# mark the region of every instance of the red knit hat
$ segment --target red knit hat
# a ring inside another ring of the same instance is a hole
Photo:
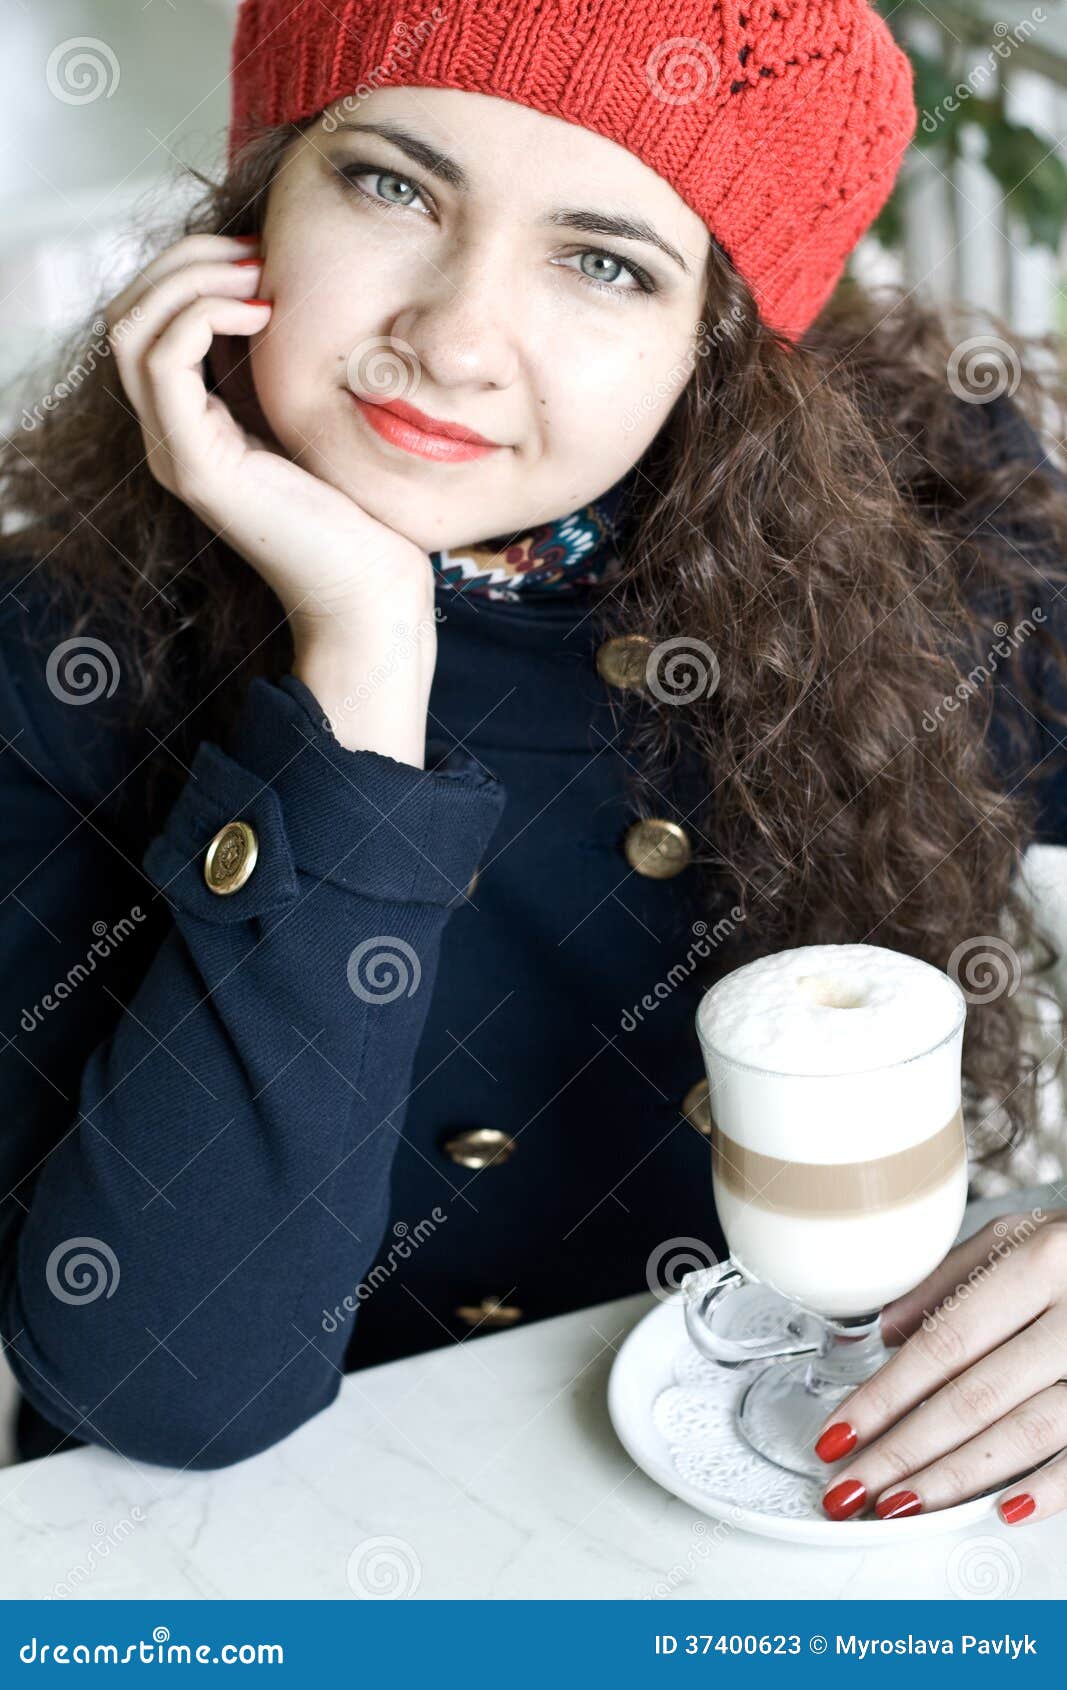
[[[448,87],[509,99],[595,132],[623,146],[661,176],[702,219],[750,287],[765,324],[798,339],[827,301],[851,251],[889,196],[916,122],[911,63],[867,0],[585,0],[444,0],[413,21],[398,20],[394,7],[373,0],[242,0],[233,48],[230,160],[256,126],[303,121],[346,95],[356,104],[372,90],[384,86]]]

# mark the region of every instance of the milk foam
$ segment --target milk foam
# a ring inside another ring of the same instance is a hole
[[[960,1102],[960,1056],[967,1000],[948,975],[921,960],[885,947],[855,944],[805,946],[772,954],[734,970],[706,991],[695,1016],[708,1074],[710,1111],[721,1130],[739,1143],[759,1152],[797,1162],[850,1162],[899,1152],[932,1136],[950,1120]]]
[[[704,1040],[725,1057],[770,1070],[795,1074],[846,1073],[883,1066],[915,1056],[947,1037],[960,1020],[966,1004],[961,991],[948,975],[922,960],[885,947],[865,944],[823,944],[777,952],[740,967],[711,987],[700,1004],[697,1023]]]

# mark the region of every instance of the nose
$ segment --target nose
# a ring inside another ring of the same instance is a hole
[[[468,387],[506,388],[514,382],[520,366],[515,287],[508,284],[507,273],[499,259],[479,264],[449,264],[448,273],[432,269],[417,281],[415,298],[395,315],[390,333],[409,344],[419,360],[424,379],[436,389]]]

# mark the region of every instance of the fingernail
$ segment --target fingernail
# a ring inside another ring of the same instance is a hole
[[[262,260],[258,257],[247,257],[232,261],[234,267],[256,266],[261,264]]]
[[[825,1462],[831,1463],[840,1459],[850,1452],[857,1442],[857,1434],[848,1422],[839,1422],[831,1425],[819,1438],[814,1446],[816,1455]]]
[[[847,1519],[861,1509],[865,1504],[867,1493],[865,1485],[857,1479],[846,1479],[837,1484],[823,1495],[822,1504],[825,1511],[832,1519],[839,1520]]]
[[[876,1504],[875,1511],[880,1519],[889,1519],[910,1516],[922,1511],[922,1502],[914,1490],[906,1489],[883,1498]]]
[[[256,234],[244,234],[231,237],[239,242],[247,244],[258,243],[260,237]]]
[[[1028,1493],[1020,1493],[1012,1497],[1002,1500],[999,1505],[999,1512],[1005,1523],[1014,1524],[1024,1519],[1034,1512],[1036,1505],[1035,1499]]]
[[[250,305],[271,306],[273,302],[265,299],[252,298],[242,302]]]

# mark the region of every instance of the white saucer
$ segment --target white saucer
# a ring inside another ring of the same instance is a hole
[[[702,1513],[759,1535],[832,1548],[893,1547],[988,1520],[1003,1487],[955,1506],[893,1521],[862,1519],[831,1522],[821,1508],[821,1497],[834,1472],[845,1469],[845,1462],[827,1468],[826,1479],[811,1480],[784,1471],[754,1452],[736,1429],[733,1403],[764,1362],[727,1369],[701,1356],[686,1332],[681,1291],[659,1302],[630,1332],[614,1360],[608,1384],[608,1408],[614,1429],[630,1456],[655,1482]]]

